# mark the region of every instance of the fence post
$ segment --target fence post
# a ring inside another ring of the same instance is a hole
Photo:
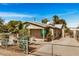
[[[26,45],[25,54],[29,55],[27,54],[29,54],[28,47],[29,49],[29,44],[27,43],[29,43],[27,38],[26,43]]]
[[[53,43],[52,45],[52,57],[53,55]]]
[[[24,38],[26,39],[26,41],[24,53],[28,55],[29,53],[29,37]]]

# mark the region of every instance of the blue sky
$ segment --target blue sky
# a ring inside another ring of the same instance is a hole
[[[33,18],[35,17],[36,18],[36,22],[40,22],[42,20],[40,19],[47,18],[49,19],[47,20],[51,21],[52,20],[52,16],[57,15],[61,18],[65,19],[68,24],[69,27],[75,27],[79,25],[79,4],[75,3],[70,4],[72,3],[62,3],[64,4],[60,3],[34,3],[36,4],[32,3],[18,3],[20,4],[16,3],[13,4],[9,3],[0,3],[0,17],[1,17],[6,20],[4,21],[7,22],[11,20],[15,20],[30,21],[34,21]]]

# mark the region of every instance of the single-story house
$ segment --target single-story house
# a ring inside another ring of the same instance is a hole
[[[26,25],[26,29],[28,29],[28,33],[31,38],[38,40],[43,40],[43,41],[47,39],[47,34],[49,28],[51,32],[51,35],[54,37],[51,39],[55,39],[58,38],[62,36],[62,25],[56,25],[54,26],[46,24],[33,22],[25,22],[24,25]]]

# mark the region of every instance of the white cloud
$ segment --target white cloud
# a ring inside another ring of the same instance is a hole
[[[27,18],[31,17],[35,17],[33,15],[25,14],[16,13],[10,12],[0,12],[0,17],[29,17]]]
[[[20,20],[24,20],[25,17],[26,19],[29,18],[35,17],[35,15],[23,14],[19,13],[7,12],[0,12],[0,17],[2,17],[5,21],[5,23],[9,23],[8,22],[13,19]]]

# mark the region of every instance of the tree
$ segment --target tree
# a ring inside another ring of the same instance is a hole
[[[53,16],[53,18],[54,24],[58,24],[59,22],[59,17],[57,15]]]
[[[4,28],[4,21],[0,16],[0,33],[3,32]]]
[[[42,23],[46,24],[48,21],[48,19],[46,18],[44,19],[42,19]]]
[[[7,27],[10,32],[14,32],[15,33],[19,31],[21,28],[22,30],[22,22],[21,21],[11,20],[12,21],[8,22]]]
[[[64,19],[60,19],[59,17],[55,15],[56,16],[53,16],[54,25],[57,24],[62,24],[64,27],[66,32],[70,31],[69,30],[69,27],[68,29],[67,24],[65,20]]]
[[[64,19],[60,19],[59,23],[65,25],[67,24],[65,20]]]
[[[55,15],[56,16],[53,16],[54,25],[55,24],[63,24],[66,28],[67,26],[65,25],[67,25],[66,21],[64,19],[60,19],[59,17]]]
[[[1,17],[0,19],[0,24],[3,24],[4,22],[4,21]]]

